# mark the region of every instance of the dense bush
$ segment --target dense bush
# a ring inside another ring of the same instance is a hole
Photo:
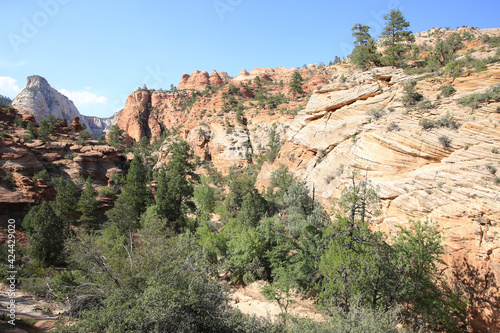
[[[490,100],[498,102],[500,99],[500,86],[491,87],[486,93],[478,93],[469,95],[464,97],[459,100],[459,103],[465,106],[469,106],[473,109],[477,109],[479,106],[479,104],[486,102]]]

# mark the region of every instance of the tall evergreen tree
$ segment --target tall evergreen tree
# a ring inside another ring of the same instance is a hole
[[[302,86],[303,79],[300,73],[301,72],[295,71],[293,74],[290,84],[290,88],[289,90],[294,96],[297,95],[303,95],[304,93]]]
[[[379,57],[375,43],[375,42],[369,33],[370,27],[366,25],[362,25],[358,23],[351,29],[353,32],[352,34],[355,39],[355,47],[351,55],[351,61],[358,66],[362,68],[367,68],[372,64],[376,65],[380,65]]]
[[[99,216],[99,206],[100,202],[96,198],[97,194],[92,185],[92,181],[90,176],[88,176],[86,184],[84,190],[78,202],[77,207],[77,211],[81,213],[80,221],[85,222],[92,222],[96,220]]]
[[[70,177],[66,180],[61,177],[59,181],[56,185],[57,194],[56,198],[55,207],[56,214],[64,221],[69,225],[74,219],[74,215],[76,212],[78,200],[79,193],[80,191]]]
[[[43,266],[62,263],[62,259],[61,255],[64,248],[64,242],[66,233],[64,223],[57,215],[54,209],[54,203],[45,202],[41,205],[32,207],[23,220],[22,225],[26,231],[30,245],[28,251],[35,264]]]
[[[384,52],[385,55],[383,61],[385,64],[397,66],[402,64],[405,55],[410,49],[410,43],[414,41],[414,37],[409,29],[410,23],[406,21],[400,10],[392,9],[390,13],[385,15],[386,25],[381,35],[384,39],[383,44],[386,48]]]
[[[138,221],[140,216],[147,208],[151,201],[151,193],[146,184],[146,172],[141,159],[138,154],[136,154],[131,162],[126,178],[126,182],[122,187],[122,193],[116,201],[114,208],[106,212],[106,215],[111,223],[116,225],[121,231],[133,231],[138,228],[139,224]]]
[[[165,170],[160,171],[157,178],[158,184],[156,195],[156,202],[161,216],[166,217],[174,226],[178,230],[185,226],[187,220],[186,213],[195,209],[195,205],[192,200],[194,189],[193,185],[195,180],[197,180],[197,176],[194,172],[194,165],[190,162],[193,157],[189,144],[183,141],[174,143],[170,146],[169,151],[171,155],[171,159],[167,164]]]

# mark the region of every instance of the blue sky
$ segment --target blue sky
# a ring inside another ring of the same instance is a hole
[[[413,33],[436,27],[474,26],[480,28],[500,28],[500,2],[496,0],[459,1],[413,0],[356,1],[236,0],[141,1],[135,0],[110,1],[78,0],[44,0],[32,1],[0,0],[0,94],[14,98],[23,87],[27,76],[38,74],[45,77],[52,86],[72,99],[82,114],[107,117],[124,107],[127,95],[145,83],[150,88],[169,89],[170,84],[177,85],[182,75],[196,70],[225,71],[235,77],[243,68],[250,70],[256,67],[293,67],[333,60],[335,56],[347,56],[352,48],[351,27],[358,22],[372,26],[372,36],[378,36],[383,26],[383,15],[393,8],[399,9],[410,23]]]

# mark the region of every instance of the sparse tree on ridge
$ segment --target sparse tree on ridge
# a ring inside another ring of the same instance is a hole
[[[397,66],[401,65],[405,55],[410,49],[410,43],[414,42],[414,37],[409,29],[410,23],[406,21],[400,10],[392,9],[390,13],[385,15],[386,25],[381,35],[383,39],[383,45],[387,48],[383,51],[385,55],[382,59],[383,63],[390,65]]]
[[[373,64],[376,65],[380,65],[380,56],[377,52],[377,48],[374,40],[369,33],[370,27],[366,25],[362,25],[358,23],[351,29],[353,32],[352,34],[355,39],[355,47],[351,55],[351,61],[357,66],[362,68],[366,68]]]
[[[296,95],[303,95],[304,93],[302,86],[303,79],[301,75],[298,71],[295,71],[292,77],[292,79],[290,83],[290,87],[289,91],[295,96]]]

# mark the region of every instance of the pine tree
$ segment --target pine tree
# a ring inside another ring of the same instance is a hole
[[[289,92],[290,91],[294,96],[297,95],[303,95],[304,93],[302,86],[303,79],[301,75],[298,71],[295,71],[293,74],[292,79],[289,86],[290,86]]]
[[[185,226],[186,222],[186,212],[195,210],[195,205],[192,200],[194,189],[193,184],[197,177],[194,171],[194,166],[190,161],[193,157],[190,146],[187,142],[175,142],[170,147],[171,159],[166,166],[165,170],[159,171],[157,179],[158,183],[156,195],[156,201],[161,216],[166,218],[173,223],[175,228],[178,230]]]
[[[116,148],[122,149],[124,145],[123,135],[124,131],[124,130],[119,128],[119,126],[115,124],[116,125],[112,125],[107,137],[107,140],[108,144]]]
[[[380,64],[379,58],[381,57],[377,54],[377,50],[375,42],[369,33],[370,27],[365,25],[362,25],[358,23],[351,29],[353,32],[352,34],[355,39],[355,47],[351,55],[351,61],[359,67],[364,69],[370,66],[371,64],[378,65]]]
[[[100,202],[95,198],[97,194],[92,185],[92,180],[88,176],[85,188],[78,202],[77,207],[77,211],[81,213],[80,221],[85,222],[92,222],[96,220],[99,216],[99,206]]]
[[[62,259],[61,255],[64,249],[65,231],[65,227],[63,222],[57,215],[54,209],[54,203],[45,202],[41,205],[32,207],[23,220],[22,225],[26,231],[30,245],[28,251],[35,264],[43,266],[61,263]]]
[[[151,193],[146,184],[146,172],[141,159],[137,153],[131,162],[126,178],[126,183],[123,185],[121,194],[115,203],[115,207],[107,212],[106,215],[111,223],[115,224],[121,231],[135,230],[138,226],[138,221],[140,216],[146,209],[150,203],[151,199]]]
[[[409,29],[410,23],[405,20],[400,10],[396,10],[392,9],[390,13],[385,15],[386,25],[381,35],[384,40],[383,45],[387,47],[384,52],[385,54],[383,61],[385,64],[397,66],[402,64],[402,61],[405,55],[410,49],[410,43],[414,41],[414,37]]]
[[[61,177],[56,187],[57,193],[55,205],[55,209],[56,213],[62,220],[66,222],[68,226],[74,219],[74,215],[76,211],[79,193],[79,190],[71,179],[72,178],[67,179],[66,181]]]

